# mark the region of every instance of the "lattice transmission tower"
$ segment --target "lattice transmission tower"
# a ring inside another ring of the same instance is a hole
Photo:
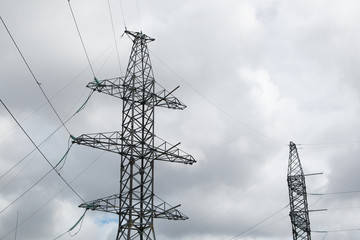
[[[289,192],[290,206],[290,217],[292,225],[292,230],[293,240],[311,240],[311,235],[310,224],[307,197],[305,181],[305,176],[301,164],[296,145],[292,142],[290,142],[290,147],[287,178]]]
[[[124,239],[128,240],[137,239],[143,240],[156,239],[153,224],[154,218],[160,218],[174,220],[184,220],[188,218],[177,210],[177,206],[173,207],[156,197],[154,193],[154,160],[191,164],[196,162],[192,156],[178,149],[176,145],[171,145],[154,135],[154,110],[156,106],[183,110],[186,106],[171,94],[177,89],[169,92],[164,89],[155,92],[155,82],[147,44],[155,40],[140,32],[124,31],[133,41],[132,49],[125,76],[121,77],[91,82],[86,86],[96,91],[101,92],[123,100],[122,109],[122,130],[113,132],[89,134],[84,134],[74,139],[75,143],[119,154],[121,159],[120,172],[120,193],[81,204],[79,207],[94,210],[113,213],[119,215],[118,229],[116,239]]]

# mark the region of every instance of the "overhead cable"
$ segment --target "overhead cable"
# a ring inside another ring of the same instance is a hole
[[[358,147],[360,143],[360,141],[347,141],[343,142],[332,142],[314,143],[301,143],[296,145],[301,146],[301,148],[332,148],[349,147]]]
[[[118,49],[118,45],[117,43],[115,30],[114,25],[112,13],[110,4],[110,0],[108,0],[107,3],[108,3],[108,7],[110,15],[111,22],[113,34],[114,39],[115,43],[116,50],[118,63],[121,76],[122,75],[123,75],[121,66],[119,53]]]
[[[347,194],[360,193],[360,190],[355,190],[351,191],[348,191],[336,192],[320,193],[308,193],[308,195],[315,195],[313,196],[320,195],[332,195],[343,194]]]
[[[126,29],[127,29],[126,22],[125,23],[125,18],[123,8],[121,0],[119,0],[120,4],[121,11],[124,24],[125,28]]]
[[[52,172],[52,169],[51,169],[37,181],[32,185],[24,192],[10,203],[4,208],[0,211],[0,215],[1,214],[5,211],[16,202],[26,194],[40,182],[47,176]]]
[[[68,187],[66,186],[64,187],[54,195],[46,202],[31,214],[20,222],[18,225],[19,228],[21,226],[35,215],[42,209],[46,206],[62,192]],[[98,160],[100,159],[100,157],[106,152],[102,152],[99,156],[90,163],[74,178],[69,182],[72,183],[74,182],[85,172]],[[0,240],[2,240],[10,234],[14,232],[15,230],[15,228],[14,228],[1,237]],[[66,232],[62,235],[64,235],[68,232]]]
[[[39,88],[49,104],[60,121],[66,130],[69,134],[70,136],[70,132],[67,128],[59,115],[52,104],[50,100],[46,94],[41,86],[41,84],[37,79],[29,65],[21,51],[12,35],[4,21],[0,15],[0,18],[6,30],[15,46],[22,58],[27,67],[36,83]]]
[[[288,207],[289,205],[288,203],[287,205],[277,211],[269,216],[260,221],[254,225],[248,228],[242,232],[231,238],[232,239],[230,240],[235,239],[240,236],[252,229],[269,219],[277,214]]]
[[[69,233],[71,237],[73,237],[81,230],[82,224],[84,220],[85,215],[88,209],[86,209],[83,214],[75,224],[68,230],[62,234],[57,237],[52,240],[54,240],[58,239],[65,235],[67,233]],[[71,234],[71,232],[75,227],[79,225],[80,222],[80,227],[78,231],[73,234]]]
[[[44,154],[28,134],[25,130],[20,124],[15,117],[4,103],[0,98],[0,101],[5,108],[14,120],[19,126],[24,133],[35,147],[38,151],[43,157],[46,161],[51,167],[52,169],[50,170],[54,170],[62,180],[78,197],[80,199],[84,202],[86,201],[70,186],[70,185],[60,174],[55,168],[52,164],[47,158]]]
[[[355,228],[353,229],[346,229],[330,230],[317,230],[313,231],[313,230],[310,232],[319,233],[328,233],[343,232],[358,231],[360,231],[360,228]]]
[[[254,132],[262,137],[270,139],[279,144],[284,145],[286,145],[284,143],[274,138],[263,133],[240,120],[231,114],[224,110],[217,104],[204,95],[194,87],[187,81],[180,76],[176,71],[171,68],[154,53],[153,51],[149,50],[158,60],[161,63],[179,79],[187,85],[196,93],[206,101],[212,105],[221,112],[240,124]]]
[[[68,0],[68,5],[70,9],[72,16],[75,25],[80,39],[83,47],[83,49],[87,58],[88,62],[94,77],[95,77],[95,73],[93,68],[87,51],[82,37],[76,20],[72,7],[70,3],[70,0]]]
[[[36,148],[35,148],[24,157],[19,161],[16,163],[11,167],[4,173],[0,176],[0,180],[1,179],[4,177],[16,167],[28,157],[35,151],[38,149]],[[89,95],[85,101],[76,112],[67,119],[64,123],[65,124],[69,121],[78,113],[83,109],[84,109],[87,103],[92,95],[94,91],[92,90]],[[63,124],[61,124],[47,137],[37,146],[39,147],[41,146],[51,138],[58,130],[62,128]]]

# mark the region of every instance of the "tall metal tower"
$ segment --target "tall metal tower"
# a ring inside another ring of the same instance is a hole
[[[75,143],[119,154],[121,158],[120,175],[120,193],[81,204],[79,207],[113,213],[119,215],[119,223],[116,239],[138,239],[143,240],[156,239],[153,226],[154,217],[174,220],[184,220],[188,218],[176,209],[180,205],[173,207],[159,199],[155,198],[154,189],[154,160],[191,164],[196,162],[192,156],[178,149],[176,145],[171,145],[154,135],[154,110],[156,106],[183,110],[185,105],[172,95],[175,90],[169,92],[163,89],[155,93],[155,83],[147,45],[146,44],[155,40],[140,32],[124,31],[132,39],[133,45],[125,76],[121,77],[91,82],[86,86],[92,89],[118,98],[123,99],[122,114],[122,131],[90,134],[84,134],[74,139]]]
[[[287,178],[289,192],[290,206],[290,217],[292,225],[292,230],[293,240],[311,240],[311,235],[310,224],[307,197],[305,181],[305,177],[297,150],[296,145],[292,142],[290,142],[290,147]]]

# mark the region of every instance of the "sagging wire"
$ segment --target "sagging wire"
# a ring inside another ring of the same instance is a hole
[[[70,9],[74,23],[76,27],[78,34],[82,44],[83,48],[84,51],[89,64],[89,65],[94,77],[95,77],[95,73],[93,68],[87,51],[82,37],[76,20],[73,10],[71,5],[70,0],[68,0],[68,5]]]
[[[19,126],[24,133],[35,147],[38,151],[43,157],[46,161],[51,167],[52,169],[46,174],[49,174],[53,169],[62,180],[73,192],[76,196],[84,202],[86,201],[70,186],[70,185],[60,174],[55,168],[54,166],[48,159],[40,149],[39,147],[32,139],[26,131],[17,120],[15,117],[4,103],[0,98],[0,101],[5,108],[14,120]],[[2,213],[4,211],[3,209]]]
[[[114,38],[116,50],[118,63],[121,76],[122,74],[123,76],[122,71],[120,59],[119,53],[118,46],[116,38],[115,30],[114,25],[112,13],[110,4],[110,0],[107,1],[110,15],[111,23],[113,32],[113,36]],[[126,26],[125,27],[126,29]]]
[[[71,118],[77,114],[84,109],[93,93],[94,93],[94,90],[91,90],[89,94],[89,95],[85,101],[80,107],[71,117]]]
[[[28,157],[35,151],[38,149],[36,148],[34,148],[34,149],[19,161],[11,167],[4,173],[0,176],[0,180],[1,179],[4,177],[16,167]],[[66,123],[72,119],[75,115],[84,109],[88,102],[94,91],[92,89],[88,97],[85,101],[75,113],[67,119],[64,123]],[[46,138],[38,145],[38,147],[42,146],[45,142],[51,138],[58,130],[62,128],[63,125],[60,125]]]
[[[64,166],[66,162],[68,154],[73,144],[72,140],[71,142],[71,137],[69,137],[68,144],[68,148],[64,155],[63,156],[60,160],[55,166],[54,168],[59,172]],[[56,168],[62,163],[62,164],[57,170]]]
[[[0,17],[0,18],[7,32],[16,48],[24,62],[32,76],[35,81],[36,84],[39,88],[49,104],[59,120],[69,134],[70,134],[70,132],[63,121],[54,107],[50,100],[41,86],[41,84],[38,80],[33,72],[24,56],[21,51],[15,40],[7,26],[1,16]]]
[[[31,214],[23,220],[18,224],[18,227],[22,226],[24,224],[46,206],[62,192],[68,187],[66,186],[64,187],[54,195],[46,202]],[[101,158],[101,156],[105,154],[105,152],[102,152],[101,154],[90,163],[74,178],[69,182],[72,183],[74,182],[84,173],[97,161]],[[4,238],[15,231],[15,228],[14,228],[8,232],[0,238],[0,240],[4,239]],[[62,234],[65,235],[66,233]]]
[[[60,239],[58,238],[60,238],[66,234],[69,233],[70,237],[73,237],[79,233],[82,227],[82,226],[84,219],[86,213],[88,209],[86,209],[83,214],[75,224],[68,230],[62,234],[52,240]],[[71,231],[75,229],[74,228],[78,225],[80,224],[80,226],[78,230],[73,234],[71,234]]]

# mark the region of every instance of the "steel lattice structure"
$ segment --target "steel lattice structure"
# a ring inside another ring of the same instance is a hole
[[[290,147],[287,179],[289,191],[290,207],[290,217],[292,225],[292,230],[293,240],[311,240],[311,235],[310,224],[308,206],[306,189],[304,172],[302,168],[296,145],[292,142],[290,142]]]
[[[120,193],[81,204],[79,207],[118,214],[120,219],[116,239],[142,239],[156,239],[153,226],[154,217],[174,220],[184,220],[188,218],[176,209],[180,205],[173,207],[159,199],[154,197],[154,160],[191,164],[196,162],[192,156],[178,149],[176,145],[172,145],[154,135],[154,110],[156,106],[183,110],[186,106],[170,93],[164,89],[155,92],[155,81],[150,60],[147,44],[155,40],[140,32],[124,31],[133,41],[132,49],[125,77],[114,78],[91,82],[86,86],[92,89],[118,98],[123,99],[122,114],[122,131],[81,135],[74,140],[75,143],[115,153],[121,155],[120,178]]]

